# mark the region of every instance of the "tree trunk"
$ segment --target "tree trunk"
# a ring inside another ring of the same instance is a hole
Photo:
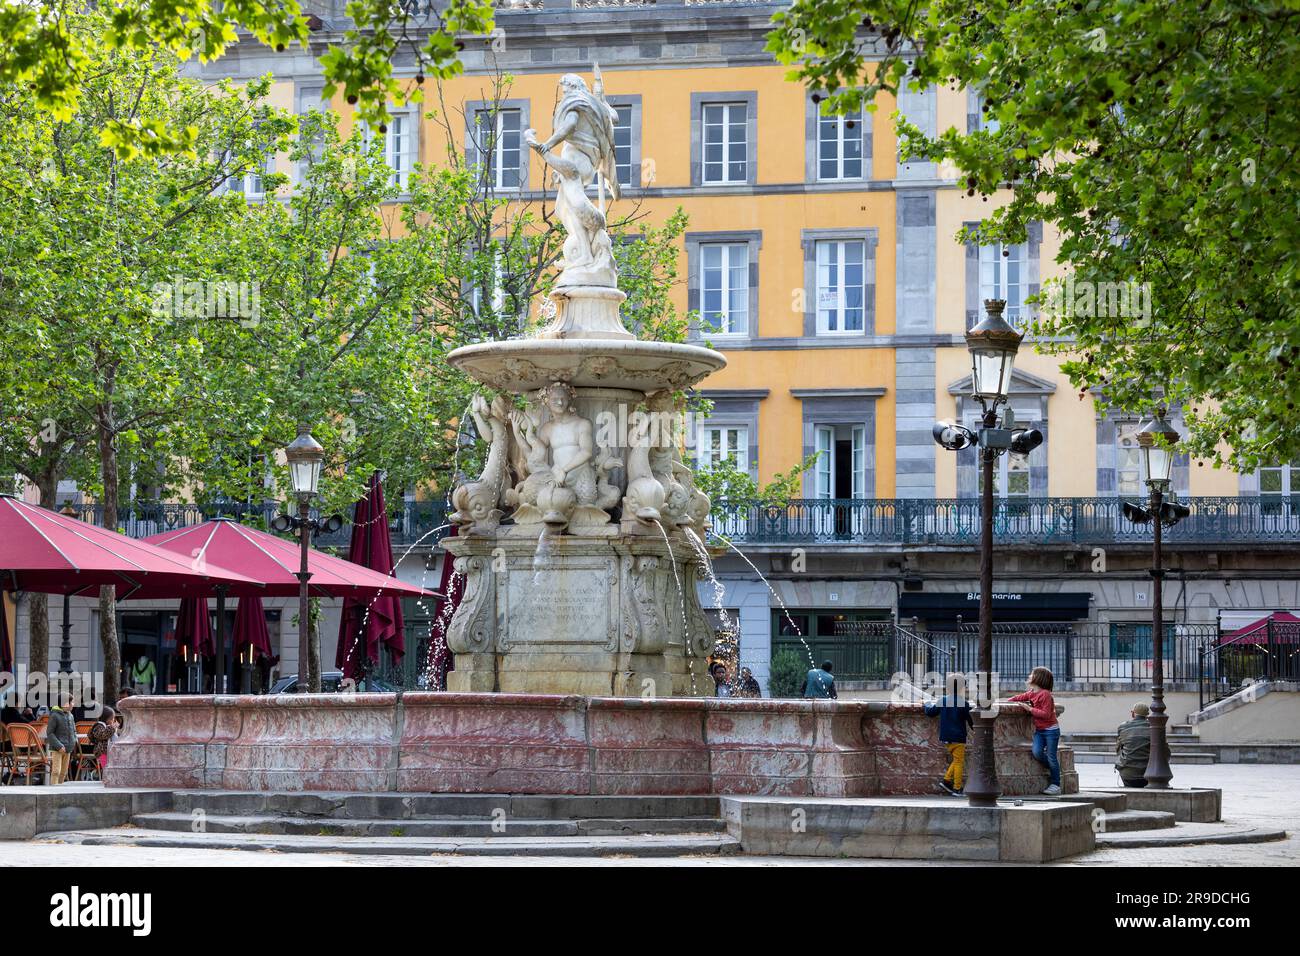
[[[102,404],[98,410],[98,445],[103,486],[102,515],[103,526],[112,531],[116,530],[118,522],[119,497],[117,452],[113,422],[113,410],[111,404]],[[100,621],[100,639],[104,656],[104,700],[112,706],[116,705],[120,690],[121,659],[115,620],[116,610],[115,587],[105,586],[100,589],[99,605]]]
[[[318,602],[313,602],[312,612],[310,615],[311,623],[308,666],[309,684],[312,693],[321,693],[320,628],[320,623],[322,612]]]
[[[49,673],[49,652],[50,644],[49,621],[49,603],[47,595],[34,593],[30,595],[29,610],[29,633],[30,637],[29,658],[29,674]],[[52,466],[47,466],[36,484],[40,494],[40,506],[47,508],[54,508],[57,484]]]

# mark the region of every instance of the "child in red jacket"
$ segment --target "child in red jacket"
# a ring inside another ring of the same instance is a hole
[[[1057,795],[1061,793],[1058,753],[1060,730],[1051,691],[1054,683],[1052,673],[1048,668],[1039,666],[1033,669],[1027,680],[1027,692],[1008,698],[1012,702],[1021,702],[1029,705],[1034,725],[1033,746],[1033,758],[1046,766],[1049,772],[1049,785],[1041,792],[1046,795]]]

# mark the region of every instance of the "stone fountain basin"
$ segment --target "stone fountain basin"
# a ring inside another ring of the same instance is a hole
[[[689,388],[728,363],[721,353],[701,346],[632,340],[586,339],[521,339],[464,346],[450,353],[448,361],[477,380],[501,391],[520,393],[542,388],[558,380],[576,387],[620,388],[645,392]]]

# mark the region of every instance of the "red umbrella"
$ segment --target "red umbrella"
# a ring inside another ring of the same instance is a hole
[[[335,663],[349,679],[358,679],[364,663],[377,661],[381,644],[387,645],[395,660],[400,661],[404,654],[404,622],[400,596],[384,595],[369,600],[345,599],[340,626]],[[355,504],[349,556],[351,562],[389,576],[395,571],[382,483],[377,472],[371,478],[369,492]]]
[[[299,594],[299,583],[296,575],[300,558],[299,543],[242,525],[229,518],[213,518],[198,524],[140,539],[166,551],[192,556],[195,560],[240,568],[258,586],[245,588],[231,586],[230,596],[290,597]],[[419,595],[428,594],[423,589],[316,550],[309,550],[309,593],[319,597],[346,597],[367,598],[381,593]]]
[[[207,598],[184,598],[180,604],[176,627],[176,641],[178,649],[188,648],[191,656],[213,655],[215,651]]]
[[[77,594],[107,585],[116,586],[118,599],[206,596],[222,585],[256,592],[258,582],[212,562],[203,563],[125,536],[34,505],[7,494],[0,494],[0,581],[9,589],[42,593]]]
[[[463,592],[463,581],[453,584],[454,568],[454,557],[447,552],[443,557],[440,585],[437,591],[445,597],[436,604],[429,653],[429,665],[428,684],[430,689],[445,689],[446,675],[453,667],[453,656],[446,643],[446,632],[458,606]],[[448,536],[457,536],[457,526],[453,523]]]
[[[263,603],[260,597],[249,596],[240,598],[235,615],[233,644],[237,656],[241,653],[240,648],[247,646],[253,648],[257,657],[270,657],[272,652]]]

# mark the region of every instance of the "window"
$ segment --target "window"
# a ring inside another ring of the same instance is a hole
[[[993,493],[995,497],[1012,499],[1017,498],[1028,498],[1030,493],[1030,473],[1028,456],[1011,453],[1000,455],[994,466],[993,475]],[[983,487],[983,470],[978,468],[978,490],[982,495]]]
[[[699,455],[699,466],[706,471],[724,461],[729,461],[735,470],[743,472],[748,471],[748,428],[744,426],[724,425],[705,425],[700,428]]]
[[[746,183],[748,175],[747,138],[748,107],[746,103],[703,104],[703,183]]]
[[[824,181],[861,179],[863,172],[863,143],[861,110],[849,114],[832,116],[818,115],[818,179]]]
[[[413,152],[412,146],[414,141],[412,117],[408,115],[392,115],[389,119],[385,136],[385,162],[393,172],[389,182],[403,192],[407,191]]]
[[[382,158],[391,171],[389,182],[403,192],[408,191],[409,177],[415,153],[415,122],[413,114],[391,114],[385,126],[382,148]],[[374,131],[367,124],[364,128],[364,144],[367,150],[372,146]]]
[[[1137,434],[1141,426],[1138,421],[1121,421],[1116,424],[1116,494],[1120,496],[1141,496],[1144,491],[1142,477],[1141,455]]]
[[[701,267],[700,279],[701,291],[701,317],[704,331],[722,335],[743,335],[748,331],[749,267],[749,246],[743,242],[722,244],[704,244],[700,245]]]
[[[226,182],[227,191],[243,194],[247,199],[262,199],[265,191],[264,176],[274,173],[275,161],[273,153],[265,158],[260,167],[255,165],[249,168],[244,174],[229,177]],[[225,161],[229,162],[230,158],[228,154]]]
[[[1027,293],[1027,253],[1026,244],[1008,245],[996,243],[979,247],[979,259],[980,303],[989,299],[1001,299],[1007,302],[1004,316],[1011,325],[1017,326],[1022,318],[1028,314],[1024,303]]]
[[[858,499],[866,497],[866,429],[864,425],[815,425],[815,449],[818,454],[815,469],[814,495],[820,499],[851,498]]]
[[[324,130],[316,126],[316,122],[309,114],[323,114],[328,112],[329,107],[322,97],[323,89],[318,87],[303,87],[298,90],[298,115],[304,118],[300,127],[303,149],[296,166],[296,182],[301,185],[307,182],[310,168],[321,161],[324,155],[325,141]]]
[[[521,185],[520,169],[521,163],[521,111],[516,109],[478,110],[475,115],[474,144],[478,163],[487,166],[486,178],[493,189],[518,189]]]
[[[1287,464],[1259,468],[1259,486],[1261,514],[1276,516],[1291,512],[1294,506],[1292,502],[1293,498],[1300,498],[1300,457]]]
[[[999,131],[1000,123],[993,115],[991,110],[986,110],[987,103],[983,95],[977,95],[975,102],[975,109],[973,114],[975,122],[972,132],[979,130],[991,132]]]
[[[614,143],[616,174],[620,187],[631,187],[638,184],[633,183],[632,127],[633,115],[633,106],[629,104],[614,107],[617,117],[614,126]]]
[[[861,333],[865,328],[865,268],[866,243],[862,240],[829,240],[816,242],[816,293],[817,331],[822,334]]]

